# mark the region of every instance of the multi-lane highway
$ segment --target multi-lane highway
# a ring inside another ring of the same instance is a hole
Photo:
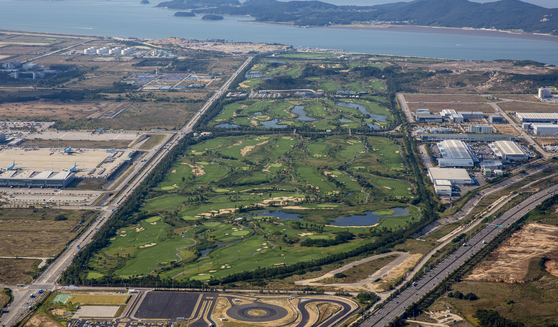
[[[25,288],[16,288],[14,291],[14,300],[10,306],[10,311],[2,316],[0,320],[0,324],[7,326],[12,326],[22,315],[28,311],[28,307],[36,302],[38,298],[30,298],[30,295],[40,289],[52,289],[56,284],[62,273],[71,263],[75,255],[85,246],[90,243],[93,237],[112,215],[123,203],[152,170],[185,135],[191,132],[193,127],[214,102],[225,93],[236,78],[250,63],[254,57],[249,57],[213,95],[205,103],[183,127],[179,132],[171,137],[166,144],[162,143],[153,153],[150,153],[148,158],[145,163],[138,165],[130,175],[124,180],[114,196],[108,201],[106,206],[103,211],[91,226],[72,242],[68,246],[66,250],[51,264],[35,282]]]
[[[419,279],[414,284],[403,291],[389,302],[383,307],[375,312],[359,326],[365,327],[380,326],[386,326],[394,319],[402,314],[406,308],[426,294],[451,273],[455,270],[471,257],[505,228],[506,228],[532,210],[538,205],[558,192],[558,184],[537,193],[528,198],[496,219],[490,224],[485,225],[485,227],[445,259],[435,266]]]

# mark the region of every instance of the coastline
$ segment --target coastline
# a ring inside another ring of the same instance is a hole
[[[502,37],[524,39],[544,41],[558,42],[558,36],[549,34],[520,32],[515,32],[506,30],[466,28],[448,27],[429,26],[411,25],[366,25],[362,24],[356,25],[340,25],[318,26],[311,26],[307,27],[303,26],[299,26],[289,23],[258,22],[254,21],[243,21],[237,20],[236,23],[281,26],[285,26],[301,28],[342,29],[364,30],[371,29],[380,29],[389,31],[393,31],[422,33],[457,34],[477,36],[483,36]]]

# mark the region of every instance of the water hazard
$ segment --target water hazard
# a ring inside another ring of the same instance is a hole
[[[354,215],[346,217],[340,217],[336,218],[334,222],[331,223],[331,225],[340,226],[369,226],[375,224],[382,218],[389,217],[406,216],[411,215],[406,208],[396,208],[390,208],[395,212],[390,215],[377,215],[372,212],[367,212],[363,215]],[[261,212],[252,216],[270,216],[277,217],[282,220],[289,219],[302,220],[299,216],[299,214],[293,213],[289,213],[279,210],[273,211],[267,211]],[[247,219],[250,216],[246,216]]]

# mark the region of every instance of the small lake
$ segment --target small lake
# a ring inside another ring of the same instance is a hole
[[[223,123],[221,124],[215,125],[216,128],[236,128],[240,127],[239,125],[227,123]]]
[[[204,257],[209,253],[214,250],[220,247],[228,245],[237,243],[241,241],[243,239],[241,239],[231,242],[218,244],[217,243],[215,247],[208,248],[201,251],[200,250],[201,256],[199,257]]]
[[[377,223],[380,218],[388,217],[405,216],[411,215],[406,208],[391,208],[391,210],[396,211],[391,215],[383,216],[377,215],[371,212],[367,212],[363,215],[354,215],[347,217],[340,217],[336,218],[334,222],[331,223],[331,225],[340,226],[369,226]],[[265,211],[251,216],[270,216],[277,217],[282,220],[289,219],[302,220],[297,213],[287,213],[283,211],[279,210],[274,211]],[[246,217],[247,218],[251,217],[248,214]]]
[[[372,124],[365,124],[368,126],[372,129],[375,130],[380,130],[380,127],[378,125]]]
[[[380,216],[368,211],[365,215],[355,215],[347,217],[342,217],[336,218],[332,225],[339,226],[369,226],[377,223],[380,218],[389,217],[404,216],[411,215],[406,208],[392,208],[390,209],[396,212],[391,215],[385,216]]]
[[[259,123],[263,126],[261,127],[272,128],[285,128],[289,126],[287,125],[280,125],[276,123],[283,121],[278,119],[274,119],[272,120],[267,121],[263,122],[261,122]]]
[[[295,106],[294,109],[291,110],[291,112],[299,116],[296,119],[303,121],[314,121],[319,119],[309,117],[307,116],[305,111],[304,110],[304,106]]]
[[[369,113],[364,106],[357,104],[351,103],[341,102],[336,104],[339,106],[347,107],[359,110],[363,115],[370,115],[370,119],[371,118],[377,121],[385,122],[387,117],[388,116],[381,115],[377,115]]]
[[[345,118],[340,118],[339,121],[342,122],[351,122],[353,121]]]

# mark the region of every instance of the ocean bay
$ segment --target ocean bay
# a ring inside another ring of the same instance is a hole
[[[255,42],[276,43],[313,48],[342,49],[346,51],[381,54],[471,60],[487,60],[502,59],[533,60],[551,64],[558,64],[558,38],[534,35],[519,35],[496,32],[450,29],[400,27],[396,28],[342,28],[332,27],[302,28],[285,25],[245,23],[238,21],[250,21],[249,17],[226,17],[221,21],[202,21],[200,16],[190,18],[186,17],[173,17],[174,11],[153,7],[156,2],[146,5],[134,0],[115,0],[109,1],[89,0],[46,1],[42,0],[5,0],[2,4],[2,11],[7,13],[0,22],[0,29],[87,35],[98,35],[160,39],[167,37],[178,37],[201,40],[210,39],[223,39],[242,42]]]

